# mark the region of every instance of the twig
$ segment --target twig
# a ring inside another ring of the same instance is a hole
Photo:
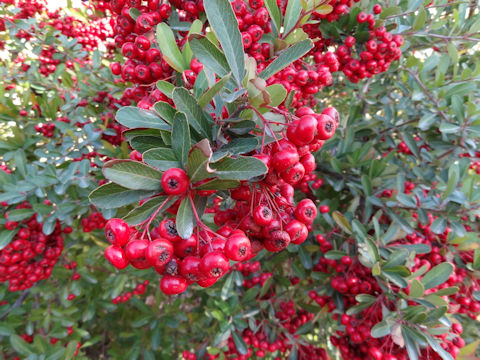
[[[28,295],[30,291],[30,289],[25,289],[22,294],[11,307],[7,310],[0,316],[0,320],[2,320],[13,310],[21,305]]]

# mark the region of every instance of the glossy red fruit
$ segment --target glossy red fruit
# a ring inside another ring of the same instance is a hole
[[[235,233],[228,238],[225,245],[224,252],[226,256],[230,259],[234,261],[242,261],[246,259],[250,256],[251,250],[251,243],[248,237],[244,234]]]
[[[150,243],[146,240],[137,239],[129,242],[125,248],[125,253],[128,259],[133,266],[139,269],[143,269],[147,268],[151,266],[150,262],[146,258],[146,252]]]
[[[174,244],[174,252],[176,256],[183,258],[187,256],[195,254],[197,249],[197,240],[196,236],[192,234],[189,238],[185,239],[182,239]]]
[[[323,115],[327,115],[331,117],[334,121],[336,125],[336,127],[338,127],[340,123],[340,116],[338,111],[333,107],[326,107],[322,112]]]
[[[188,281],[192,283],[196,281],[200,278],[200,264],[201,260],[199,257],[195,256],[188,256],[183,259],[183,260],[180,266],[180,268],[179,273]]]
[[[282,150],[274,154],[272,160],[272,164],[274,168],[277,172],[281,172],[286,170],[295,164],[299,162],[299,158],[298,153],[295,148],[295,150],[293,151],[289,150],[285,149],[287,150]]]
[[[297,184],[300,180],[302,180],[305,174],[305,168],[299,161],[292,166],[288,169],[282,172],[281,175],[282,179],[289,184],[293,185]]]
[[[164,172],[161,179],[161,183],[164,191],[170,195],[179,195],[184,194],[188,190],[189,186],[189,180],[187,175],[184,170],[177,168],[172,168]]]
[[[157,229],[158,232],[160,236],[172,242],[176,242],[182,240],[179,236],[176,228],[176,224],[174,219],[164,219],[159,225]]]
[[[149,244],[145,254],[146,258],[152,266],[161,266],[165,265],[169,262],[173,255],[174,249],[172,244],[168,239],[158,238],[153,241]]]
[[[299,120],[299,122],[295,132],[295,138],[298,144],[299,145],[303,145],[308,144],[313,141],[317,130],[317,120],[314,116],[310,115],[303,115]]]
[[[320,213],[328,213],[330,210],[329,206],[327,205],[321,205],[319,208]]]
[[[300,162],[303,166],[305,170],[305,174],[310,174],[316,169],[316,165],[315,158],[312,153],[308,153],[300,158]]]
[[[105,257],[115,268],[119,269],[123,269],[127,267],[129,263],[125,253],[122,248],[118,246],[111,245],[106,248],[104,253]]]
[[[227,257],[221,252],[217,251],[212,252],[208,253],[202,257],[200,265],[201,275],[208,277],[213,277],[218,278],[224,275],[228,271],[229,267],[229,261]]]
[[[269,224],[270,224],[273,219],[273,212],[267,205],[263,204],[256,207],[255,208],[253,212],[253,219],[255,223],[261,226],[265,226]]]
[[[276,230],[271,233],[269,237],[265,239],[264,244],[265,248],[269,251],[276,252],[280,251],[284,249],[290,244],[291,240],[289,234],[285,231],[280,230]]]
[[[130,235],[130,229],[127,223],[123,220],[118,218],[113,218],[115,219],[110,219],[107,223],[105,227],[105,234],[107,239],[111,244],[122,247],[126,245],[129,239]]]
[[[295,209],[295,215],[296,219],[302,222],[307,225],[312,224],[317,214],[317,210],[315,205],[312,200],[308,199],[302,199],[297,205]]]
[[[284,229],[289,235],[291,240],[292,245],[293,244],[299,244],[303,243],[306,239],[308,235],[308,230],[305,224],[297,220],[293,220],[288,223]]]
[[[186,290],[188,285],[186,279],[182,278],[184,277],[166,275],[164,276],[163,276],[160,282],[160,288],[163,293],[167,295],[174,295],[182,293]]]
[[[318,116],[317,133],[317,138],[320,140],[326,140],[330,138],[334,135],[336,128],[335,122],[334,121],[331,117],[327,115],[322,114]]]
[[[204,288],[207,288],[213,286],[216,282],[218,278],[214,277],[210,278],[207,278],[199,280],[197,282],[198,285]]]

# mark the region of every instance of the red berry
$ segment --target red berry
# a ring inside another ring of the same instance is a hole
[[[104,254],[106,258],[115,268],[119,269],[123,269],[128,266],[129,262],[127,258],[125,253],[122,248],[118,246],[110,245],[105,250]]]
[[[171,242],[165,239],[161,238],[156,239],[149,244],[145,254],[146,258],[152,266],[164,266],[169,262],[173,255],[174,250],[173,246]]]
[[[174,295],[182,293],[186,290],[188,285],[186,280],[183,277],[166,275],[164,276],[163,276],[160,282],[160,287],[162,292],[167,295]]]
[[[246,259],[250,256],[251,250],[251,244],[249,238],[243,233],[233,233],[227,240],[224,248],[225,254],[228,258],[234,261],[242,261]]]
[[[200,269],[203,276],[209,277],[213,277],[218,278],[224,275],[228,271],[229,267],[229,261],[227,257],[223,253],[219,251],[214,251],[204,255],[202,259],[201,258]]]
[[[111,244],[122,247],[126,245],[129,239],[130,235],[130,229],[128,225],[124,220],[117,218],[113,218],[108,221],[105,227],[105,234],[107,239]]]
[[[172,195],[179,195],[183,194],[188,190],[189,186],[189,180],[187,175],[184,170],[177,168],[172,168],[165,171],[161,178],[161,182],[163,189],[167,194]]]

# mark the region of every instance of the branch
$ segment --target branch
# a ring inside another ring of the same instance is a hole
[[[30,289],[25,289],[22,294],[11,307],[0,316],[0,320],[2,320],[13,310],[21,305],[28,295],[30,291]]]

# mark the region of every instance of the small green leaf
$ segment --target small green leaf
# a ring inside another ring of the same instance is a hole
[[[302,7],[301,2],[300,0],[292,0],[288,1],[287,6],[285,13],[284,24],[283,23],[284,30],[284,34],[288,34],[294,27],[296,25],[302,11]]]
[[[210,103],[216,94],[223,89],[223,88],[231,76],[231,74],[227,74],[227,75],[223,77],[218,81],[208,90],[203,94],[199,97],[198,104],[199,104],[201,108],[203,108]]]
[[[204,37],[196,37],[190,41],[190,45],[195,55],[202,64],[208,69],[212,71],[217,75],[221,77],[227,76],[231,71],[229,65],[225,56],[217,46],[211,42],[208,38]]]
[[[265,174],[268,170],[267,166],[260,160],[252,157],[240,156],[236,158],[226,158],[219,162],[212,164],[212,168],[215,170],[215,175],[218,179],[229,180],[248,180]]]
[[[10,343],[13,349],[14,350],[21,355],[25,356],[25,357],[30,355],[34,353],[32,350],[31,346],[26,342],[19,336],[13,333],[10,337]]]
[[[23,220],[24,220],[34,215],[35,211],[32,209],[16,209],[8,211],[8,216],[7,218],[8,220],[17,222]]]
[[[235,188],[239,186],[240,182],[236,180],[226,180],[214,179],[212,180],[195,187],[195,190],[226,190]]]
[[[232,155],[238,155],[250,152],[254,150],[258,147],[259,143],[259,138],[255,137],[251,137],[247,138],[235,138],[230,140],[227,144],[223,146],[215,152],[212,156],[212,162],[215,162],[227,156]]]
[[[259,76],[260,77],[266,80],[268,79],[304,55],[312,49],[313,45],[312,40],[307,39],[297,43],[283,51],[280,55],[261,72]]]
[[[138,225],[149,218],[167,198],[167,196],[159,196],[148,200],[140,206],[135,208],[131,211],[123,218],[127,223],[130,226]],[[166,202],[161,211],[159,211],[157,215],[159,216],[170,206],[176,201],[176,197],[172,197],[168,202]]]
[[[156,36],[157,42],[163,55],[164,60],[173,68],[178,72],[182,72],[189,68],[185,61],[176,43],[174,34],[172,30],[167,23],[162,22],[157,25]]]
[[[169,148],[155,148],[145,152],[143,155],[143,161],[149,165],[154,167],[161,171],[165,171],[171,168],[177,168],[181,167],[180,163],[177,159],[173,150]]]
[[[232,332],[232,336],[237,350],[240,354],[245,355],[247,354],[247,346],[245,342],[241,336],[236,333],[238,332]]]
[[[197,102],[195,98],[187,89],[183,88],[176,88],[173,92],[173,100],[178,110],[184,112],[187,118],[188,122],[201,136],[209,139],[211,135],[212,129],[212,121],[203,110]]]
[[[391,331],[393,325],[386,322],[387,321],[383,321],[381,322],[376,324],[371,330],[371,336],[374,338],[380,338],[388,335],[392,332]]]
[[[0,231],[0,250],[1,250],[7,246],[11,241],[18,231],[18,229],[14,230],[4,230]]]
[[[183,167],[185,166],[187,161],[187,157],[191,147],[191,142],[189,124],[186,117],[184,113],[178,112],[175,116],[172,128],[172,149],[175,154],[177,159]]]
[[[411,283],[410,291],[409,295],[412,297],[417,298],[423,297],[424,293],[424,287],[422,283],[415,279],[413,279]]]
[[[426,20],[426,12],[424,7],[421,7],[415,17],[415,19],[412,28],[416,31],[420,30],[424,27]]]
[[[129,189],[136,190],[162,190],[161,179],[162,174],[157,170],[142,163],[130,160],[112,160],[104,164],[103,173],[106,178],[117,184]]]
[[[425,290],[433,288],[447,281],[453,271],[453,265],[449,263],[441,263],[433,268],[428,272],[424,275],[421,281],[424,286]]]
[[[205,10],[208,21],[221,46],[233,75],[237,82],[237,84],[241,84],[245,75],[245,57],[241,33],[238,26],[238,22],[231,5],[230,1],[226,0],[209,0],[204,3]]]
[[[352,232],[352,230],[351,226],[346,218],[343,214],[338,211],[334,211],[332,214],[332,217],[336,224],[345,232],[349,234],[353,233]]]
[[[212,151],[208,139],[204,139],[192,147],[188,156],[187,163],[187,173],[191,182],[194,183],[205,179],[214,177],[215,170],[210,168],[210,160],[212,156]]]
[[[157,191],[151,190],[132,190],[113,183],[109,183],[101,186],[90,193],[89,198],[92,203],[99,208],[108,209],[121,207],[144,199],[154,195],[158,192]]]
[[[188,196],[183,199],[180,205],[176,217],[176,225],[177,231],[179,236],[184,239],[188,239],[193,233],[194,223],[194,215],[191,203]]]
[[[158,89],[165,95],[169,98],[171,99],[172,97],[173,91],[175,88],[176,87],[172,84],[168,82],[163,80],[160,80],[156,82],[157,89]]]
[[[265,0],[265,6],[266,6],[272,20],[273,28],[273,30],[277,33],[275,34],[279,34],[281,28],[282,22],[282,15],[279,7],[276,2],[276,0]]]
[[[117,111],[116,116],[116,120],[121,124],[129,128],[146,128],[159,129],[163,130],[170,131],[171,128],[169,124],[168,124],[154,113],[154,112],[133,106],[124,106]]]

